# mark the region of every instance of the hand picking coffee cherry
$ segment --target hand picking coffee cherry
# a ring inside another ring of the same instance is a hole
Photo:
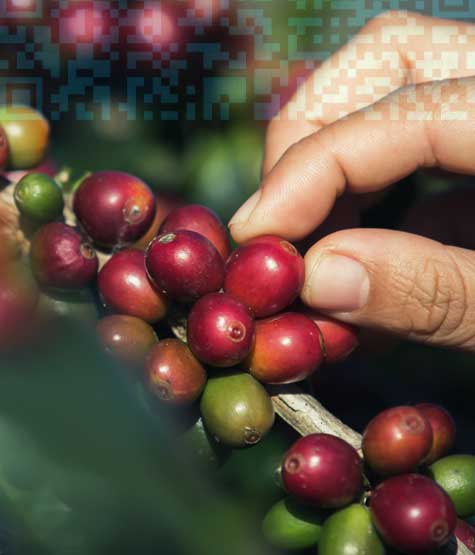
[[[236,297],[251,308],[256,317],[260,318],[273,315],[289,306],[298,296],[303,286],[305,269],[303,259],[294,246],[281,238],[273,236],[264,236],[252,240],[235,250],[227,260],[225,271],[224,291]]]
[[[138,178],[123,172],[111,171],[103,171],[94,173],[82,181],[75,193],[73,208],[76,216],[83,229],[97,245],[108,248],[126,245],[140,238],[149,228],[153,220],[155,212],[155,199],[152,192],[146,184]]]
[[[433,433],[430,423],[415,407],[405,406],[400,406],[385,410],[372,419],[364,430],[362,447],[365,459],[368,465],[381,475],[388,475],[409,472],[417,468],[426,458],[432,446]]]
[[[296,441],[285,455],[282,467],[282,478],[286,491],[291,495],[304,502],[323,508],[336,508],[345,506],[355,499],[362,489],[363,481],[362,463],[356,450],[346,442],[335,436],[327,434],[311,434]]]
[[[242,361],[248,354],[252,346],[254,338],[254,321],[250,309],[237,299],[225,293],[212,293],[203,297],[196,302],[189,313],[187,327],[188,343],[195,356],[204,363],[220,367],[234,366]]]

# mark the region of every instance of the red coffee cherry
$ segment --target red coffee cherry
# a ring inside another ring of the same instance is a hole
[[[103,171],[94,173],[83,181],[75,193],[73,207],[79,222],[83,228],[95,243],[108,248],[129,243],[139,239],[149,228],[153,220],[155,212],[155,199],[153,193],[145,183],[136,177],[123,172],[111,171]]]
[[[196,205],[188,205],[175,209],[167,216],[160,229],[160,234],[174,232],[181,229],[184,229],[196,232],[204,236],[213,244],[224,260],[226,260],[230,252],[230,243],[228,234],[223,224],[215,212],[204,206]]]
[[[430,424],[416,408],[408,406],[399,406],[383,411],[371,420],[364,431],[362,447],[365,459],[369,466],[382,475],[387,475],[408,472],[416,468],[425,459],[432,445],[432,429]]]
[[[370,508],[375,526],[386,543],[390,546],[403,552],[415,552],[420,553],[441,547],[448,542],[456,527],[456,513],[452,502],[446,493],[432,480],[424,476],[416,474],[405,474],[400,476],[393,477],[381,483],[373,492],[370,503]]]
[[[95,251],[90,244],[84,239],[80,233],[70,226],[59,222],[52,222],[41,227],[35,234],[32,240],[30,253],[32,270],[39,283],[46,287],[63,289],[80,288],[87,286],[97,275],[98,265],[98,259]]]
[[[362,464],[357,452],[352,446],[338,437],[326,434],[311,434],[296,441],[285,456],[282,467],[282,477],[285,488],[289,494],[301,500],[323,508],[337,508],[349,504],[359,493],[363,484]]]
[[[224,288],[226,292],[231,294],[238,298],[252,309],[256,317],[263,317],[273,315],[289,306],[298,297],[304,282],[304,263],[303,259],[294,246],[281,238],[273,236],[264,236],[252,240],[232,253],[227,261]]]
[[[159,321],[165,316],[168,303],[165,295],[157,290],[150,280],[146,272],[144,252],[136,249],[126,249],[113,255],[103,267],[99,273],[98,280],[98,288],[103,301],[109,307],[119,313],[138,317],[147,322],[152,323]]]
[[[344,323],[322,315],[312,310],[305,310],[303,313],[314,321],[320,330],[322,345],[325,357],[325,361],[329,363],[336,363],[344,360],[355,350],[358,345],[358,340],[357,331],[355,327],[349,324]]]
[[[195,300],[209,293],[217,291],[222,287],[224,272],[224,263],[218,252],[209,240],[196,232],[185,230],[179,230],[173,233],[161,234],[150,243],[146,253],[146,266],[148,273],[152,280],[159,289],[165,291],[170,297],[183,302]]]
[[[446,455],[450,450],[455,442],[456,430],[456,426],[452,417],[446,409],[438,405],[429,403],[417,404],[416,407],[429,422],[431,426],[433,434],[432,446],[424,461],[425,464],[430,464]]]
[[[189,313],[187,329],[188,343],[195,356],[204,363],[220,367],[233,366],[242,361],[248,354],[252,346],[254,335],[254,323],[250,309],[238,300],[225,293],[211,293],[197,301]]]
[[[146,388],[159,400],[172,405],[181,405],[190,404],[198,398],[206,384],[206,372],[202,366],[185,343],[177,339],[166,339],[154,345],[147,358],[144,379]]]
[[[125,364],[133,367],[142,369],[146,358],[151,349],[158,341],[157,337],[152,327],[142,320],[133,316],[125,315],[110,315],[100,320],[97,325],[96,329],[99,339],[105,350]]]
[[[323,360],[323,355],[318,328],[310,319],[301,314],[293,312],[287,312],[261,320],[256,322],[255,339],[253,348],[247,361],[247,365],[251,374],[257,379],[265,383],[276,384],[292,383],[303,380],[315,371]]]

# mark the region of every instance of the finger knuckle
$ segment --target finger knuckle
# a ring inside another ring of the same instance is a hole
[[[461,340],[461,332],[467,311],[467,289],[465,285],[464,277],[457,264],[450,255],[440,258],[427,258],[407,275],[399,273],[395,278],[395,285],[400,294],[400,305],[405,328],[410,336],[414,336],[421,340],[431,341],[435,340],[448,344],[459,344]]]

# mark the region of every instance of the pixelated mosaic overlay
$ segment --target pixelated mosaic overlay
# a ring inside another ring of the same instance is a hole
[[[109,118],[113,104],[130,119],[189,120],[229,119],[235,110],[250,110],[256,119],[265,120],[276,114],[316,67],[324,68],[318,82],[303,88],[288,106],[287,117],[310,117],[315,119],[346,115],[349,106],[360,108],[385,95],[402,80],[392,45],[395,38],[404,41],[411,33],[418,37],[428,32],[423,28],[402,24],[375,39],[374,35],[353,42],[345,53],[329,61],[328,57],[349,40],[371,19],[387,10],[408,10],[435,16],[470,22],[475,16],[475,0],[261,0],[176,0],[172,2],[157,1],[93,0],[0,0],[0,103],[22,102],[34,105],[55,121],[72,112],[77,119]],[[427,80],[449,76],[462,69],[464,74],[475,73],[475,37],[456,28],[441,31],[428,40],[435,47],[414,53],[414,71],[428,71]],[[457,49],[463,45],[474,53],[457,59]],[[357,83],[353,91],[342,89],[353,80]],[[366,70],[368,78],[361,82],[357,80]],[[386,82],[381,84],[382,66]],[[424,57],[433,55],[430,65]]]

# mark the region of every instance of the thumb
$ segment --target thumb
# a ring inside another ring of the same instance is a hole
[[[375,229],[353,229],[338,232],[324,238],[311,248],[306,255],[306,281],[301,297],[307,305],[325,312],[343,321],[387,331],[412,339],[447,346],[475,350],[475,253],[469,250],[446,246],[438,242],[407,233]]]

